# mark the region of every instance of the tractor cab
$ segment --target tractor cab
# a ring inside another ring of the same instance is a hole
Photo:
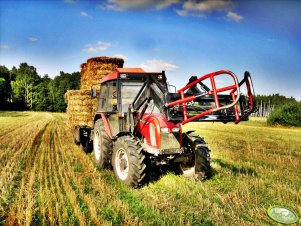
[[[142,68],[118,68],[115,72],[104,77],[100,83],[101,88],[100,90],[99,97],[97,97],[96,90],[92,90],[93,97],[99,99],[97,110],[94,120],[95,121],[101,118],[106,118],[110,126],[106,129],[113,139],[121,133],[126,133],[133,129],[133,125],[130,124],[131,120],[135,120],[130,113],[130,107],[134,101],[138,96],[138,94],[146,83],[149,77],[155,78],[162,86],[166,86],[166,80],[164,71],[160,73],[145,72]],[[147,108],[143,111],[144,119],[150,114],[160,114],[158,107],[153,102],[155,101],[151,100]],[[137,116],[140,111],[133,113]]]
[[[144,72],[144,70],[140,68],[118,68],[115,72],[104,77],[101,81],[101,86],[99,102],[97,112],[105,112],[109,114],[112,113],[127,113],[130,105],[134,100],[147,79],[148,76],[154,76],[160,81],[164,72],[160,73],[154,73]],[[96,91],[93,91],[94,97],[96,97]]]

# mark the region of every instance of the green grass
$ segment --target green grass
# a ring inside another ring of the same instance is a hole
[[[264,118],[253,118],[247,122],[243,122],[238,125],[214,123],[191,123],[184,127],[188,130],[193,130],[207,141],[211,150],[214,173],[212,178],[204,182],[197,182],[166,172],[158,179],[141,188],[136,190],[116,181],[112,171],[96,169],[92,156],[82,153],[78,147],[73,145],[65,114],[25,112],[0,112],[0,225],[49,225],[53,224],[68,225],[206,225],[278,225],[267,216],[266,211],[271,205],[280,205],[290,207],[301,216],[301,129],[280,127],[268,127]]]

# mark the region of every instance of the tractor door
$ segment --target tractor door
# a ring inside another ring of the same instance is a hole
[[[98,108],[98,112],[111,113],[116,113],[117,111],[117,90],[116,81],[112,81],[102,84],[101,87],[99,101]]]
[[[119,123],[117,115],[118,111],[117,102],[117,81],[108,81],[110,82],[103,83],[101,86],[98,108],[98,113],[105,113],[110,123],[110,128],[113,136],[119,133]]]

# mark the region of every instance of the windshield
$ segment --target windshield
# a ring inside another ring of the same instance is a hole
[[[129,105],[133,102],[144,83],[145,82],[122,82],[121,85],[121,98],[122,108],[122,112],[128,112]],[[153,101],[151,101],[146,111],[146,113],[157,113],[160,111],[153,105]]]
[[[129,105],[131,104],[137,95],[144,83],[142,82],[122,82],[121,87],[121,94],[122,100],[121,98],[122,106],[122,112],[127,112],[128,110]]]

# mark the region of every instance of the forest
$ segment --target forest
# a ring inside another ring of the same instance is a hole
[[[10,70],[5,66],[0,66],[0,110],[27,110],[38,111],[61,112],[65,112],[67,106],[64,95],[67,90],[75,90],[80,88],[80,72],[66,73],[62,71],[52,79],[47,74],[43,76],[39,75],[36,68],[25,62],[20,64],[18,68],[14,67]],[[298,102],[292,97],[288,98],[277,93],[278,94],[264,95],[256,95],[256,101],[260,104],[265,103],[274,108],[284,104]]]
[[[65,112],[67,105],[65,102],[64,95],[67,90],[79,89],[80,77],[80,72],[66,73],[62,71],[52,79],[47,74],[42,77],[37,73],[37,69],[27,63],[21,63],[18,68],[14,67],[10,70],[4,66],[0,66],[0,110],[27,110],[40,111],[61,112]]]

